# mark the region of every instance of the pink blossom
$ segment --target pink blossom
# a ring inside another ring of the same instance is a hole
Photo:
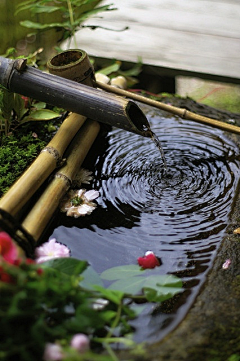
[[[222,268],[224,269],[228,269],[231,263],[231,261],[232,260],[228,259],[223,263]]]
[[[140,266],[144,269],[152,269],[156,267],[156,266],[160,266],[159,260],[158,259],[152,251],[147,251],[144,257],[140,257],[138,258],[138,262],[139,266]]]
[[[0,232],[0,254],[5,261],[12,264],[17,260],[18,255],[18,251],[17,247],[9,235],[5,232]]]
[[[47,343],[45,347],[43,358],[44,361],[59,361],[63,359],[63,355],[62,350],[60,345],[51,343]]]
[[[88,337],[84,334],[83,334],[80,333],[73,336],[71,342],[71,346],[76,349],[79,353],[83,353],[89,350],[89,346],[90,342]]]
[[[65,257],[69,257],[70,255],[70,251],[68,247],[60,243],[56,242],[56,239],[52,239],[50,240],[39,247],[37,247],[35,252],[36,256],[36,263],[41,263],[47,261],[51,259]]]

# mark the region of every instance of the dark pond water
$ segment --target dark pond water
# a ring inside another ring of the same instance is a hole
[[[90,187],[99,190],[98,206],[91,216],[75,219],[60,215],[56,226],[51,235],[71,248],[72,256],[81,259],[86,259],[98,273],[113,266],[137,263],[137,258],[150,249],[161,259],[162,265],[155,271],[159,274],[172,273],[182,278],[185,285],[184,293],[172,300],[161,305],[150,305],[134,324],[136,328],[136,340],[141,341],[145,340],[154,341],[159,340],[175,327],[184,316],[192,303],[205,279],[224,234],[239,178],[239,148],[219,130],[171,117],[166,118],[151,109],[147,115],[152,129],[162,142],[169,172],[165,172],[160,152],[151,140],[119,129],[114,129],[98,140],[95,151],[97,155],[93,161],[86,161],[84,166],[94,171],[94,179]]]

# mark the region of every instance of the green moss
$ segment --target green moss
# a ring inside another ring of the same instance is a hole
[[[41,122],[37,123],[33,122],[32,123],[28,123],[18,129],[7,136],[3,135],[1,140],[0,155],[0,197],[7,192],[11,185],[15,182],[34,160],[49,141],[54,134],[48,132],[48,127],[51,122]]]

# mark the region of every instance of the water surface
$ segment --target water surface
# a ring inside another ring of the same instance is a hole
[[[71,247],[73,257],[86,260],[99,272],[114,266],[137,263],[137,258],[150,249],[161,259],[161,266],[153,271],[159,274],[171,273],[181,277],[185,286],[185,292],[175,299],[161,305],[150,305],[134,324],[136,328],[136,340],[141,341],[145,340],[154,341],[159,340],[179,323],[191,305],[206,277],[207,273],[211,266],[226,228],[239,177],[239,149],[222,131],[173,117],[166,118],[153,111],[147,115],[152,129],[159,138],[164,151],[168,169],[166,173],[159,151],[151,140],[119,129],[113,129],[106,137],[99,139],[98,154],[94,162],[88,161],[85,167],[94,170],[94,179],[90,187],[99,190],[98,206],[91,216],[75,219],[61,215],[52,236]]]

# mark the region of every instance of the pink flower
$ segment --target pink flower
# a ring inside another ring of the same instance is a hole
[[[45,243],[41,246],[36,248],[35,255],[36,253],[36,263],[41,263],[47,261],[51,259],[63,257],[69,257],[70,255],[70,251],[68,247],[60,243],[56,242],[56,239],[52,239]]]
[[[4,232],[0,232],[0,254],[5,261],[12,264],[17,260],[18,255],[18,251],[17,247],[8,234]]]
[[[83,353],[89,350],[89,346],[90,342],[88,337],[84,334],[83,334],[80,333],[73,336],[71,342],[71,346],[76,349],[79,353]]]
[[[229,259],[227,259],[222,266],[223,269],[228,269],[231,263],[231,260]]]
[[[144,269],[152,269],[156,267],[156,266],[160,266],[159,260],[158,259],[152,251],[147,251],[144,257],[140,257],[138,258],[138,262],[139,266],[140,266]]]
[[[62,350],[60,345],[51,343],[47,343],[45,347],[43,358],[44,361],[59,361],[63,359],[63,355]]]

